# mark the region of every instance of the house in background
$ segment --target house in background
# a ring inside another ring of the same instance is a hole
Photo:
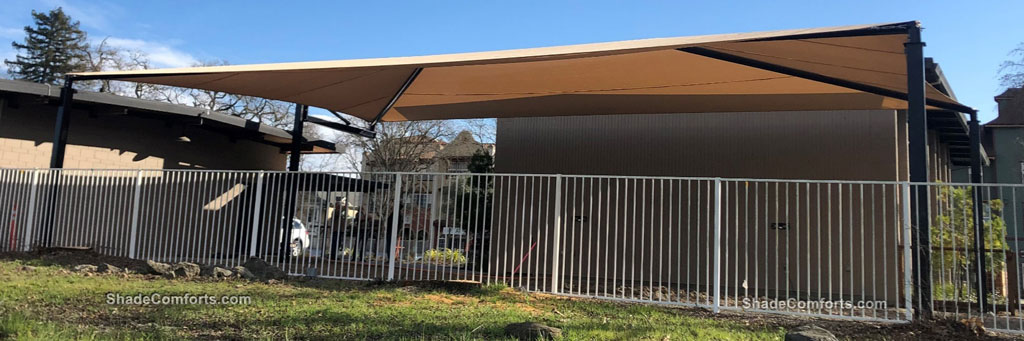
[[[990,122],[984,124],[982,140],[987,151],[990,164],[985,170],[985,182],[992,183],[1006,183],[1019,184],[1024,183],[1024,88],[1012,88],[1006,90],[1001,94],[995,97],[998,107],[998,116]]]
[[[988,154],[988,162],[983,173],[986,183],[1011,184],[1024,184],[1024,88],[1011,88],[994,97],[998,107],[998,116],[982,126],[982,141]],[[1007,224],[1007,246],[1014,250],[1016,254],[1024,261],[1024,256],[1020,252],[1024,247],[1024,237],[1024,226],[1024,191],[1014,190],[1014,193],[992,193],[992,197],[999,197],[1003,200],[1002,215]],[[962,181],[968,178],[964,175],[959,177]]]
[[[432,170],[433,172],[450,173],[468,173],[470,164],[472,157],[478,153],[482,153],[493,156],[495,152],[495,144],[491,143],[482,143],[477,141],[471,132],[463,130],[451,142],[440,144],[441,148],[434,157],[435,161],[435,165]]]
[[[450,142],[424,136],[412,136],[399,138],[394,148],[401,151],[391,152],[394,156],[390,155],[377,157],[370,155],[364,157],[363,168],[365,172],[384,172],[395,171],[394,166],[388,163],[402,164],[401,169],[414,168],[425,173],[467,173],[469,162],[473,155],[480,152],[493,156],[495,152],[495,143],[483,143],[476,140],[471,132],[467,130],[462,130]],[[389,153],[385,150],[388,142],[383,142],[380,150],[369,153]],[[411,160],[395,160],[399,158],[408,158]]]
[[[392,163],[417,163],[423,174],[404,177],[400,215],[402,223],[399,230],[400,238],[404,240],[403,248],[407,248],[412,254],[421,254],[424,250],[438,247],[439,241],[448,241],[454,239],[464,239],[466,232],[461,228],[457,208],[447,205],[459,193],[447,187],[456,184],[458,180],[452,174],[469,173],[469,164],[474,155],[481,153],[492,156],[495,152],[495,144],[479,142],[469,130],[460,131],[451,141],[433,140],[419,136],[405,137],[401,143],[415,143],[419,149],[416,153],[415,160],[386,160]],[[390,217],[390,203],[371,199],[363,202],[364,207],[360,212],[367,212],[367,219],[381,220]],[[387,167],[371,162],[365,162],[363,168],[369,172],[388,171]],[[363,160],[370,160],[382,158],[367,157]]]

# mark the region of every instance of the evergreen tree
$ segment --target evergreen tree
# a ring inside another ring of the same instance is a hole
[[[467,167],[470,173],[492,173],[494,170],[494,161],[492,156],[488,153],[481,150],[477,150],[471,158],[469,163]]]
[[[12,46],[20,52],[14,61],[5,59],[4,63],[9,67],[8,72],[16,79],[26,80],[41,83],[58,84],[66,73],[83,70],[85,54],[88,48],[86,41],[86,33],[79,28],[79,22],[73,20],[63,12],[62,8],[59,7],[46,13],[39,13],[33,10],[32,14],[36,27],[25,26],[26,37],[24,43],[12,42]]]

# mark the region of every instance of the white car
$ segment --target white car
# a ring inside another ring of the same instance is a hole
[[[290,255],[294,257],[300,256],[308,250],[310,246],[310,239],[309,232],[303,223],[297,218],[293,218],[292,223],[291,236],[292,240],[289,245]],[[281,229],[282,235],[278,238],[282,242],[286,237]]]

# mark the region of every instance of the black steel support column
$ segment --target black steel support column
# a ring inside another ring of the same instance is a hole
[[[916,24],[908,27],[908,40],[905,44],[908,86],[908,103],[909,173],[911,182],[922,184],[929,182],[928,155],[928,133],[925,100],[925,67],[920,25]],[[914,274],[916,275],[914,305],[916,316],[925,319],[930,319],[932,315],[931,301],[932,297],[930,249],[930,226],[929,187],[924,185],[912,186],[911,192],[912,224],[914,252]]]
[[[74,79],[70,76],[66,76],[64,84],[60,92],[60,105],[57,111],[50,163],[51,172],[49,176],[51,185],[48,208],[45,218],[43,233],[40,239],[45,247],[52,247],[54,238],[53,234],[55,227],[55,218],[57,207],[56,205],[60,194],[58,183],[59,173],[56,169],[63,168],[66,146],[74,93],[73,85]]]
[[[308,107],[300,104],[296,104],[295,114],[292,132],[292,141],[290,147],[290,153],[288,169],[290,171],[299,171],[300,166],[302,146],[304,142],[303,131],[304,127],[305,117],[308,113]]]
[[[74,91],[72,87],[73,85],[73,78],[67,75],[64,85],[61,89],[60,96],[60,105],[57,112],[54,137],[51,156],[50,168],[62,168],[64,160],[68,131],[68,126],[70,122]]]
[[[989,310],[988,297],[988,291],[986,286],[987,268],[984,255],[984,225],[982,208],[984,200],[981,188],[976,186],[971,190],[973,203],[974,245],[975,251],[974,255],[979,309],[983,312]],[[970,180],[972,184],[979,184],[983,182],[980,133],[980,127],[976,110],[970,113],[970,128],[969,132],[971,167],[971,178]]]
[[[292,233],[292,220],[295,213],[299,178],[297,174],[291,173],[287,173],[289,176],[285,179],[288,191],[286,214],[284,218],[282,232],[285,237],[282,241],[280,256],[282,262],[287,263],[290,258],[290,245],[293,238]],[[291,172],[295,172],[299,171],[301,158],[302,147],[305,141],[303,134],[303,124],[308,114],[308,106],[300,104],[296,104],[294,116],[294,121],[292,129],[292,142],[290,146],[290,150],[288,170]]]

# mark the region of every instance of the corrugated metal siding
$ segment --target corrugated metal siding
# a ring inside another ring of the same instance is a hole
[[[897,133],[893,128],[897,119],[896,111],[831,111],[825,112],[726,113],[527,118],[498,119],[496,170],[503,173],[541,173],[735,177],[802,179],[873,180],[897,180],[899,172]]]
[[[833,111],[809,112],[654,115],[502,119],[498,121],[496,170],[503,173],[539,173],[851,180],[906,181],[908,173],[905,113],[894,111]],[[885,292],[889,301],[899,299],[899,286],[886,280],[900,276],[898,196],[894,186],[764,184],[734,183],[725,189],[723,226],[742,240],[724,236],[731,250],[745,250],[745,258],[724,258],[722,268],[729,272],[730,286],[737,286],[744,280],[761,282],[764,288],[781,289],[815,278],[846,284],[842,292],[853,295],[876,289]],[[662,180],[647,180],[649,189],[619,190],[617,180],[568,180],[563,189],[566,217],[582,211],[594,225],[574,226],[570,218],[563,235],[577,243],[575,247],[562,248],[562,258],[582,262],[583,268],[563,267],[566,276],[604,276],[597,269],[605,264],[601,252],[637,242],[637,250],[657,249],[667,254],[641,259],[623,259],[622,269],[696,269],[690,276],[707,270],[707,257],[693,253],[705,246],[710,228],[707,208],[688,199],[661,206]],[[550,235],[550,224],[498,222],[495,230],[510,243],[525,247],[543,239],[526,237]],[[640,221],[623,221],[617,226],[613,208],[591,212],[594,198],[599,202],[627,202],[665,211],[642,213]],[[554,200],[550,194],[540,195],[497,187],[498,207],[544,203]],[[948,150],[934,139],[929,142],[934,179],[948,181]],[[664,230],[677,231],[676,247],[656,246],[660,239],[637,240],[641,234]],[[708,188],[692,188],[688,184],[672,194],[707,198]],[[689,216],[677,224],[653,225],[650,220],[665,213],[674,217]],[[782,205],[783,211],[766,211],[748,221],[747,215],[753,207],[770,207]],[[801,250],[814,256],[776,259],[777,253]],[[514,263],[524,255],[512,253],[493,259]],[[782,232],[770,228],[775,222],[786,222],[792,229]],[[668,279],[698,286],[699,277]],[[762,269],[752,274],[738,271],[750,267]],[[546,214],[538,222],[547,222],[554,218]],[[781,280],[767,281],[781,271]],[[605,235],[604,243],[590,235]]]

